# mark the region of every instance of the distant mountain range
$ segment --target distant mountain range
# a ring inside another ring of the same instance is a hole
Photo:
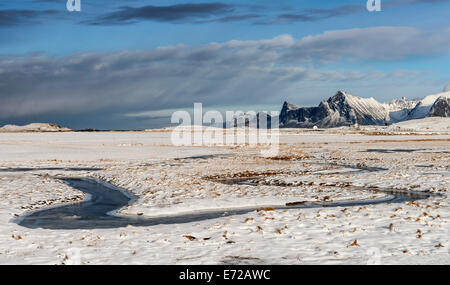
[[[322,101],[317,107],[299,107],[285,101],[279,116],[279,124],[280,128],[311,128],[315,126],[321,128],[326,128],[356,125],[385,125],[404,121],[420,119],[427,117],[450,117],[450,91],[440,93],[427,96],[421,100],[410,100],[404,97],[385,103],[381,103],[373,98],[364,98],[352,95],[343,91],[339,91],[327,100]],[[272,120],[271,116],[263,111],[253,115],[246,113],[237,116],[228,123],[224,122],[223,127],[251,126],[258,127],[271,128]],[[7,125],[0,127],[0,133],[7,132],[65,132],[74,130],[54,124],[42,123],[34,123],[25,126]],[[86,129],[85,131],[97,131],[93,129]],[[265,126],[260,126],[261,122]]]
[[[316,107],[298,107],[288,102],[284,102],[279,118],[280,127],[289,128],[307,128],[315,126],[322,128],[345,126],[353,125],[357,124],[362,125],[383,125],[403,121],[417,119],[434,116],[443,117],[450,117],[450,91],[427,96],[421,100],[410,100],[405,97],[391,101],[387,103],[381,103],[372,98],[364,98],[352,95],[343,91],[339,91],[327,100],[322,102]]]

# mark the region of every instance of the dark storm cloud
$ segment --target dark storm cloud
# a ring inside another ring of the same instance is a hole
[[[178,22],[187,20],[206,19],[215,16],[219,16],[228,13],[233,12],[234,8],[230,5],[217,2],[212,3],[194,4],[180,4],[168,6],[152,6],[152,5],[140,7],[122,7],[117,11],[102,15],[93,20],[85,22],[85,23],[93,25],[105,25],[128,24],[140,21]]]
[[[200,3],[187,3],[161,6],[151,5],[136,7],[140,1],[124,1],[126,6],[118,7],[116,2],[87,2],[82,5],[96,6],[97,14],[89,15],[82,21],[77,18],[78,23],[93,25],[119,25],[130,24],[145,21],[152,21],[174,23],[190,23],[201,24],[217,22],[222,23],[251,20],[255,20],[252,24],[279,24],[297,22],[313,22],[331,18],[350,15],[367,11],[365,0],[359,5],[345,5],[329,8],[307,8],[301,9],[260,5],[240,4],[229,4],[220,2]],[[0,10],[0,27],[17,25],[25,23],[38,23],[41,18],[59,13],[53,10]],[[420,4],[428,4],[432,5],[450,2],[450,0],[393,0],[389,1],[382,1],[382,9],[384,10],[392,8]],[[55,0],[34,0],[33,3],[53,3],[63,10],[65,9],[65,1]],[[105,9],[99,7],[107,7]]]
[[[450,0],[392,0],[386,3],[387,6],[403,6],[415,4],[435,4],[447,2],[450,2]]]
[[[258,18],[262,17],[261,15],[257,14],[244,14],[242,15],[235,15],[222,17],[209,20],[205,20],[195,21],[194,23],[200,24],[205,23],[220,22],[224,23],[231,22],[241,21]]]
[[[328,18],[346,15],[353,14],[359,12],[366,11],[365,6],[361,5],[349,5],[345,6],[342,6],[330,9],[307,9],[300,12],[294,13],[286,13],[278,15],[271,23],[290,22],[309,22],[316,21]]]
[[[223,43],[213,43],[198,47],[172,46],[142,51],[127,51],[107,53],[82,53],[59,57],[51,57],[43,55],[13,56],[0,57],[0,121],[17,118],[39,118],[45,116],[75,117],[86,113],[110,116],[114,114],[192,106],[193,101],[211,105],[250,104],[257,102],[262,104],[276,102],[288,97],[299,85],[317,82],[324,86],[329,82],[353,82],[396,77],[394,73],[388,75],[377,71],[361,72],[349,70],[333,70],[311,67],[311,61],[334,61],[346,58],[353,60],[403,58],[409,56],[435,54],[450,50],[450,30],[429,32],[403,27],[378,27],[373,28],[333,31],[297,40],[286,34],[272,39],[255,41],[241,41],[235,40]]]
[[[367,12],[366,5],[366,1],[361,1],[361,5],[346,5],[325,9],[318,9],[314,8],[297,10],[293,9],[293,11],[288,13],[282,13],[271,19],[266,19],[266,20],[257,22],[256,24],[272,24],[296,22],[313,22],[335,17],[350,15],[363,12]],[[384,8],[399,7],[420,4],[437,4],[450,2],[450,0],[393,0],[391,1],[381,1],[382,11]]]
[[[47,16],[52,16],[57,14],[60,12],[53,10],[16,10],[13,9],[9,10],[0,10],[0,27],[4,27],[15,26],[23,24],[30,24],[38,22]]]

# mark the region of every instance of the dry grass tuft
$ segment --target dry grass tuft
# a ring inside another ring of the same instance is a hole
[[[187,235],[183,236],[191,241],[196,240],[196,237],[189,235]]]

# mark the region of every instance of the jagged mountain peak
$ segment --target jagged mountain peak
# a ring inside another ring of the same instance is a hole
[[[375,104],[381,104],[372,97],[366,98],[365,98],[353,95],[347,92],[340,90],[338,92],[327,100],[328,103],[344,102],[348,104],[354,104],[359,102],[363,102]]]
[[[394,99],[384,104],[389,105],[397,107],[407,107],[409,106],[414,107],[416,103],[417,105],[418,100],[411,100],[404,96],[403,96],[400,98]]]
[[[384,106],[372,98],[363,98],[352,95],[344,91],[340,90],[327,100],[321,102],[318,107],[313,107],[301,108],[285,102],[282,110],[280,114],[280,126],[285,127],[310,127],[316,125],[320,127],[329,127],[342,126],[356,124],[384,124],[388,119],[388,115]]]
[[[340,90],[337,93],[326,100],[322,101],[317,107],[298,107],[288,102],[284,102],[282,110],[279,117],[280,127],[310,127],[314,126],[323,127],[329,127],[346,126],[354,124],[367,125],[383,125],[387,123],[398,122],[406,120],[423,118],[427,116],[439,116],[446,117],[450,116],[450,91],[427,96],[421,100],[410,100],[404,96],[383,104],[371,97],[367,98],[358,97],[344,91]]]
[[[390,121],[393,122],[398,122],[407,119],[408,115],[411,111],[417,104],[420,100],[411,100],[403,96],[404,97],[402,97],[398,99],[394,99],[388,102],[383,104],[389,113]]]
[[[338,90],[335,95],[330,98],[344,98],[348,95],[351,95],[346,92],[342,90]]]
[[[450,117],[450,97],[440,96],[434,103],[431,108],[429,114],[428,112],[427,117]]]
[[[352,122],[359,123],[359,121],[363,121],[372,120],[372,118],[376,121],[383,121],[387,119],[387,114],[384,106],[377,101],[373,98],[364,98],[352,95],[343,91],[339,91],[327,101],[329,105],[332,110],[337,111],[341,113],[341,115],[346,115]]]
[[[410,111],[406,119],[409,120],[414,119],[418,119],[426,117],[430,112],[433,105],[440,97],[445,98],[450,98],[450,91],[446,91],[448,92],[444,92],[430,95],[427,96],[423,99],[419,101],[415,107]]]
[[[286,109],[289,110],[296,109],[299,107],[287,101],[284,101],[283,105],[282,110]]]
[[[343,102],[350,98],[355,97],[356,97],[344,91],[340,90],[326,101],[329,103]]]

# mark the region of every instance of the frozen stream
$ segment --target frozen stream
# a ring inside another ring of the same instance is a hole
[[[132,202],[136,197],[107,183],[87,178],[62,178],[67,184],[88,194],[85,200],[81,202],[34,211],[26,215],[17,218],[13,221],[24,227],[31,228],[58,229],[85,229],[125,227],[129,225],[136,226],[152,226],[160,224],[177,224],[194,222],[228,216],[245,214],[262,208],[287,209],[333,207],[345,207],[369,205],[387,203],[399,203],[416,200],[426,199],[433,194],[425,192],[402,191],[390,189],[375,189],[353,188],[363,191],[373,191],[387,193],[388,197],[380,199],[353,200],[334,202],[311,202],[293,203],[286,205],[263,205],[241,208],[206,210],[163,216],[150,217],[138,216],[115,215],[116,211]]]

